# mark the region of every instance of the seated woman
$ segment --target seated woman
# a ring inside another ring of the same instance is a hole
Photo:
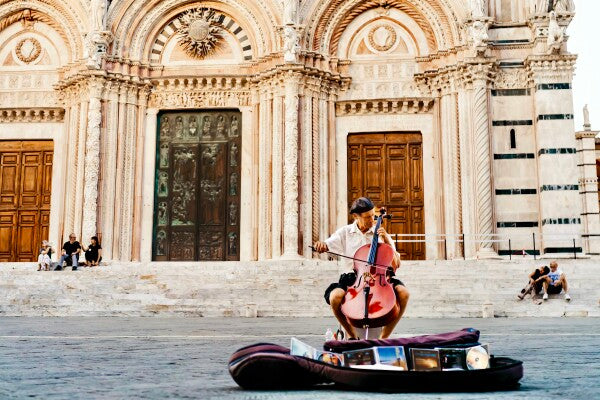
[[[543,287],[543,282],[544,278],[550,271],[549,266],[543,266],[535,269],[529,276],[529,281],[527,285],[521,291],[518,297],[521,301],[527,294],[541,294]]]
[[[42,244],[38,258],[38,267],[37,271],[45,270],[46,271],[50,271],[51,261],[52,249],[48,241],[44,240]]]
[[[84,245],[83,249],[85,253],[85,265],[89,267],[98,266],[102,259],[102,248],[98,241],[98,237],[96,236],[91,237],[91,242],[87,248]]]

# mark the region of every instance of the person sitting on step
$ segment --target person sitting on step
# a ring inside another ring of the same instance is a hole
[[[572,299],[568,293],[568,286],[566,276],[561,269],[558,269],[558,265],[556,261],[550,262],[550,272],[542,279],[544,291],[543,296],[543,300],[547,300],[549,294],[559,294],[564,290],[564,300],[569,301]]]
[[[518,297],[522,301],[527,294],[537,295],[542,291],[543,287],[543,279],[550,271],[549,266],[542,266],[535,269],[529,276],[529,280],[527,285],[523,288],[518,296]]]
[[[87,248],[84,245],[83,250],[85,253],[85,266],[89,267],[98,266],[102,259],[102,248],[98,240],[98,236],[91,236],[91,242]]]
[[[49,271],[52,261],[51,263],[52,248],[47,240],[42,240],[42,244],[38,258],[38,267],[37,272],[42,270]]]
[[[74,233],[69,234],[69,241],[65,242],[62,248],[62,255],[57,266],[55,270],[62,270],[63,262],[71,263],[73,271],[76,271],[78,266],[79,253],[81,252],[81,246],[77,240],[76,242],[76,237]]]

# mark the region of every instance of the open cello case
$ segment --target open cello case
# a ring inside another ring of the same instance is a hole
[[[347,366],[330,364],[306,357],[291,355],[288,348],[274,344],[260,343],[238,349],[231,357],[229,363],[229,372],[236,383],[245,390],[301,390],[314,389],[323,384],[335,384],[335,388],[349,390],[363,390],[383,392],[444,392],[513,390],[519,387],[519,381],[523,375],[522,362],[511,358],[490,356],[488,368],[471,370],[427,371],[406,370],[402,371],[351,368]],[[325,351],[342,352],[375,347],[402,346],[406,349],[432,349],[437,347],[466,346],[479,343],[479,330],[468,328],[463,330],[434,335],[428,335],[405,338],[361,340],[347,341],[326,341],[323,347]]]
[[[479,342],[480,331],[470,328],[441,334],[389,339],[368,339],[370,328],[378,329],[398,317],[399,310],[393,288],[386,279],[395,251],[389,245],[379,243],[376,232],[371,242],[358,249],[353,257],[356,282],[347,290],[341,310],[352,326],[360,330],[360,336],[367,339],[344,341],[326,341],[322,353],[311,347],[307,350],[295,348],[292,340],[292,354],[288,348],[274,344],[260,343],[239,349],[230,358],[229,371],[236,383],[245,389],[262,390],[273,390],[310,389],[322,384],[332,384],[344,389],[390,392],[415,392],[490,391],[515,389],[523,375],[523,362],[504,357],[490,357],[488,349],[471,351],[484,348]],[[378,231],[383,219],[387,217],[385,209],[381,209],[374,232]],[[389,359],[390,363],[381,362],[383,355],[393,348],[396,356]],[[468,363],[469,354],[475,354],[479,364]]]

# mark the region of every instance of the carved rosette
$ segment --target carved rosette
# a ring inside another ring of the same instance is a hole
[[[96,226],[97,214],[98,189],[100,149],[101,109],[101,83],[94,82],[91,90],[92,96],[89,102],[86,147],[84,183],[84,215],[82,229],[82,236],[83,240],[87,240],[92,236],[96,235],[97,230]]]
[[[283,182],[284,196],[284,257],[298,257],[298,229],[299,225],[298,188],[298,117],[299,95],[299,78],[292,74],[285,76],[285,128],[284,177]]]
[[[204,58],[213,52],[218,44],[218,42],[222,37],[222,28],[221,24],[217,18],[215,11],[209,8],[197,8],[185,12],[178,18],[182,26],[178,29],[179,43],[187,54],[196,58]]]

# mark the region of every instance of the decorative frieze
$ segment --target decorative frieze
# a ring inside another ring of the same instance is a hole
[[[198,79],[180,79],[156,81],[149,99],[149,107],[162,109],[175,108],[234,107],[251,106],[251,98],[250,83],[245,77],[217,77]]]
[[[530,86],[528,72],[525,68],[511,68],[507,70],[500,68],[497,73],[494,80],[494,88],[499,89],[494,95],[529,95],[530,93],[529,89],[522,89]],[[527,90],[527,93],[517,92],[510,92],[507,90]]]
[[[65,110],[61,108],[26,108],[24,109],[0,109],[0,123],[9,123],[32,122],[63,122],[65,114]]]
[[[166,109],[179,107],[188,108],[221,107],[235,107],[250,106],[250,102],[251,96],[249,91],[200,91],[196,92],[155,92],[150,95],[149,107],[155,108]]]
[[[559,55],[533,55],[526,58],[525,63],[530,77],[536,84],[540,84],[572,82],[575,64],[577,57],[576,55],[568,54],[563,54]]]
[[[336,102],[336,116],[360,115],[377,114],[411,114],[430,113],[434,104],[434,99],[406,99],[396,100],[381,99],[377,100],[349,101]]]

